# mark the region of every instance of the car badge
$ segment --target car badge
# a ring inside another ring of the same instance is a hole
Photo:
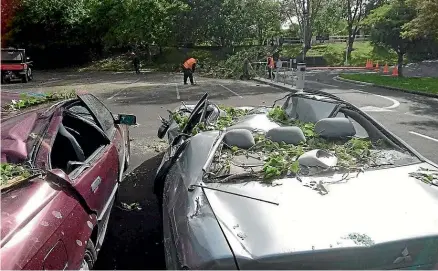
[[[401,256],[397,257],[394,261],[393,264],[398,264],[404,262],[411,262],[412,260],[411,256],[410,255],[407,247],[401,252]]]

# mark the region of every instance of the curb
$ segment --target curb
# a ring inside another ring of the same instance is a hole
[[[282,89],[283,90],[297,92],[298,90],[294,87],[290,85],[286,85],[279,83],[272,82],[266,81],[258,77],[255,77],[251,79],[259,83],[265,84]]]
[[[352,66],[328,66],[324,67],[306,67],[306,70],[369,70],[364,67]]]
[[[339,76],[337,76],[333,78],[336,80],[353,83],[355,84],[371,86],[383,88],[396,91],[399,91],[412,94],[434,98],[438,98],[438,94],[427,93],[423,92],[416,91],[403,89],[394,87],[380,85],[372,83],[359,81],[348,79],[343,78]]]

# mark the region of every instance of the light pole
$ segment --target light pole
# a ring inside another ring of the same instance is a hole
[[[304,1],[303,2],[303,57],[302,61],[304,64],[305,60],[306,40],[306,29],[307,17],[307,13]]]
[[[347,41],[347,46],[345,52],[345,61],[344,65],[347,66],[348,66],[348,43]]]

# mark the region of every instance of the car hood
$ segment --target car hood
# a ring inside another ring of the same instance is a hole
[[[5,119],[1,119],[1,163],[20,163],[26,160],[33,145],[48,124],[53,113],[56,108],[57,107],[48,105],[47,106]]]
[[[3,193],[1,199],[1,242],[2,246],[20,229],[26,225],[31,219],[39,213],[56,194],[56,190],[51,187],[49,183],[39,178],[34,178],[21,185],[21,186]]]
[[[209,202],[220,223],[237,259],[240,269],[336,269],[403,268],[409,266],[420,265],[425,268],[438,262],[438,187],[430,186],[408,175],[421,167],[432,168],[429,164],[424,163],[400,167],[366,171],[344,183],[325,184],[328,194],[322,195],[293,178],[279,180],[270,186],[256,182],[237,184],[205,184],[210,187],[278,203],[277,205],[212,190],[204,189]],[[342,177],[333,175],[333,180]]]

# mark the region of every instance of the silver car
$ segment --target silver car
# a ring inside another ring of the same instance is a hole
[[[355,106],[336,97],[322,92],[308,91],[299,93],[291,93],[270,107],[223,108],[210,102],[206,93],[195,107],[183,104],[170,114],[169,120],[162,119],[163,124],[158,133],[159,138],[168,137],[169,147],[157,172],[154,189],[162,210],[166,264],[168,269],[438,269],[438,167],[423,157],[404,142]]]

